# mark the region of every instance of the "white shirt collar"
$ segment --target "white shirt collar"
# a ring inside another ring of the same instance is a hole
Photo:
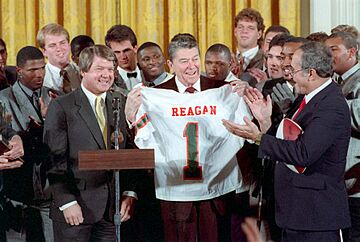
[[[236,81],[240,79],[238,78],[230,71],[228,75],[227,76],[224,81],[227,82]]]
[[[185,91],[188,87],[184,85],[184,84],[180,82],[177,76],[175,76],[175,81],[178,88],[179,93],[185,93]],[[199,93],[201,91],[200,78],[192,85]]]
[[[137,77],[135,78],[129,78],[127,77],[127,73],[133,73],[131,72],[129,72],[118,66],[117,69],[120,75],[124,81],[126,85],[128,90],[131,91],[134,87],[136,85],[139,83],[143,82],[142,81],[140,69],[139,69],[137,65],[136,68],[133,72],[136,72],[137,73]]]
[[[306,104],[309,103],[310,100],[317,94],[324,89],[329,85],[331,84],[333,80],[330,77],[327,81],[311,92],[309,94],[305,95],[305,100]]]
[[[344,81],[350,76],[354,73],[359,69],[360,69],[360,63],[358,63],[355,65],[347,71],[342,75],[341,76]]]
[[[239,58],[241,54],[244,58],[243,70],[244,68],[245,70],[247,66],[248,66],[250,62],[256,55],[259,50],[259,46],[257,44],[256,47],[250,49],[245,51],[242,54],[238,49],[237,52],[237,57]]]
[[[95,102],[97,97],[98,96],[88,90],[87,88],[86,90],[86,86],[85,88],[82,82],[81,84],[81,88],[86,96],[91,106],[93,111],[95,112],[93,113],[97,113],[95,111]],[[105,102],[106,98],[107,93],[105,92],[99,95],[104,99]]]

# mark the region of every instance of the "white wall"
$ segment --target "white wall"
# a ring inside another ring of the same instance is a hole
[[[323,31],[329,34],[331,29],[336,26],[340,24],[346,24],[355,26],[360,32],[360,0],[310,0],[310,33],[314,32]]]

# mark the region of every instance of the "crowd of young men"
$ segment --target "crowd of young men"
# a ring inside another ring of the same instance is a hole
[[[170,41],[166,58],[159,45],[152,42],[145,42],[139,46],[134,31],[127,25],[114,25],[106,32],[105,45],[97,45],[89,36],[79,35],[71,40],[68,32],[63,26],[51,23],[41,28],[37,36],[39,47],[25,46],[16,55],[16,67],[6,65],[6,44],[0,38],[0,72],[1,134],[11,145],[0,157],[0,241],[115,241],[114,208],[114,178],[112,172],[104,170],[92,171],[79,170],[78,151],[113,149],[115,126],[112,107],[114,97],[120,97],[119,131],[120,135],[120,149],[155,148],[155,169],[146,171],[121,171],[121,200],[120,204],[122,241],[246,241],[256,237],[250,234],[258,232],[248,220],[242,227],[246,217],[254,216],[267,227],[267,237],[275,241],[339,241],[342,237],[347,241],[360,241],[359,157],[360,89],[359,34],[354,26],[338,25],[329,36],[323,33],[314,33],[306,38],[292,36],[284,26],[270,26],[266,31],[261,13],[248,7],[240,11],[235,18],[234,33],[237,45],[234,54],[225,44],[215,43],[206,50],[204,65],[205,71],[201,72],[200,48],[194,36],[188,33],[177,34]],[[295,122],[303,131],[293,140],[278,135],[286,129],[285,122]],[[259,204],[251,202],[251,197],[259,198]]]

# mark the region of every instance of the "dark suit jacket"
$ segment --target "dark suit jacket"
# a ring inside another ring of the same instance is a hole
[[[110,135],[114,129],[113,114],[111,106],[112,97],[110,93],[107,93],[106,102],[108,126],[108,135],[109,139],[104,142],[96,117],[86,96],[81,88],[70,93],[60,97],[51,102],[46,118],[44,130],[44,141],[49,147],[51,153],[50,158],[48,178],[52,189],[53,200],[50,211],[50,215],[53,220],[65,222],[63,214],[59,209],[60,206],[76,200],[82,209],[85,224],[92,224],[102,219],[104,215],[110,219],[113,217],[104,212],[110,210],[113,205],[113,191],[112,172],[102,170],[94,171],[80,171],[78,167],[78,152],[82,150],[94,150],[105,149],[105,142],[110,146]],[[120,128],[124,135],[124,142],[120,143],[120,148],[124,148],[127,141],[125,117],[123,112],[120,113]],[[124,182],[128,177],[121,176],[121,184],[123,190],[134,191],[134,183],[128,181]]]
[[[37,195],[39,199],[41,195],[41,183],[33,184],[33,177],[35,170],[40,177],[40,167],[47,155],[47,151],[42,142],[42,137],[43,127],[34,126],[30,120],[30,116],[32,116],[38,124],[43,124],[43,120],[40,113],[38,114],[31,102],[20,86],[17,81],[14,85],[5,89],[0,92],[0,99],[7,111],[12,117],[11,125],[13,129],[19,133],[23,141],[25,157],[24,155],[25,163],[19,169],[9,170],[4,172],[6,193],[8,197],[14,200],[23,202],[27,204],[31,202],[34,198],[34,189],[38,192]],[[47,93],[47,88],[43,87],[41,93],[42,96],[45,102],[49,102],[49,97]]]
[[[249,74],[248,70],[252,68],[258,68],[262,70],[264,62],[264,54],[262,50],[260,48],[259,50],[252,60],[250,62],[239,78],[244,81],[248,82],[250,86],[255,87],[257,83],[257,80]]]
[[[175,207],[170,206],[172,211],[169,212],[174,212],[174,218],[179,220],[182,221],[186,220],[190,215],[193,204],[192,202],[174,202]],[[203,76],[200,76],[200,83],[201,91],[202,91],[223,86],[223,85],[228,84],[228,82],[213,80]],[[175,76],[170,79],[171,80],[154,87],[156,88],[173,90],[178,92],[179,91],[176,84],[175,80]],[[218,211],[221,215],[224,215],[225,211],[227,208],[224,207],[225,205],[223,200],[220,200],[214,199],[214,204]]]
[[[16,66],[5,66],[4,69],[4,76],[1,76],[0,80],[0,90],[2,90],[12,85],[16,82],[17,78]]]
[[[350,227],[350,222],[347,198],[344,182],[344,171],[350,134],[350,119],[349,110],[340,90],[335,83],[331,84],[314,96],[295,119],[305,132],[294,142],[277,139],[273,136],[264,135],[259,146],[259,157],[268,156],[271,160],[280,161],[276,164],[275,175],[276,221],[279,226],[286,229],[313,231],[335,230]],[[285,162],[291,164],[296,164],[307,168],[303,174],[297,174],[285,166]],[[298,109],[301,97],[296,100],[294,108],[289,113],[289,118]]]

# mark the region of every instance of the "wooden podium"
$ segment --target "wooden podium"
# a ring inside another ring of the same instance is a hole
[[[120,149],[118,150],[101,150],[83,151],[79,151],[79,170],[113,170],[136,169],[154,169],[154,149]]]
[[[155,165],[154,158],[154,149],[117,149],[113,150],[99,150],[83,151],[79,151],[79,170],[115,170],[115,208],[114,221],[116,228],[116,241],[119,242],[121,241],[120,236],[121,214],[120,216],[120,187],[119,170],[140,169],[154,169]]]

